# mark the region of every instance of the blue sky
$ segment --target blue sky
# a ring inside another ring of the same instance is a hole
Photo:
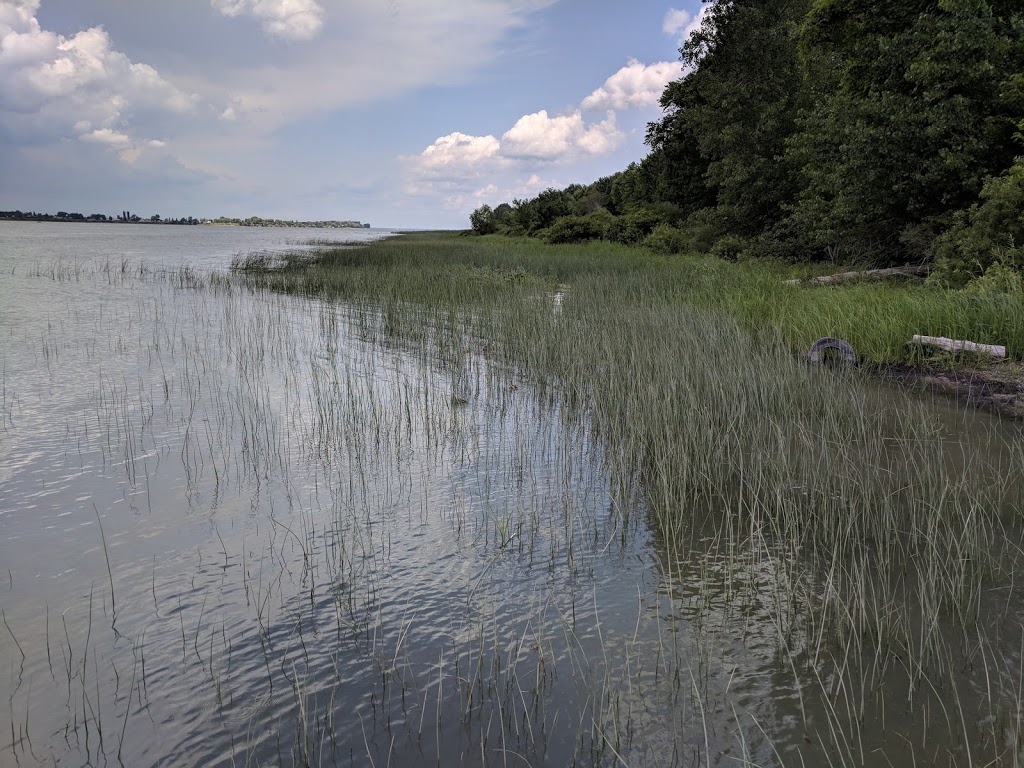
[[[699,0],[287,0],[191,0],[128,2],[121,0],[0,0],[0,208],[116,214],[127,208],[144,216],[258,216],[305,219],[360,219],[376,226],[465,228],[472,209],[607,175],[644,156],[644,126],[660,114],[656,99],[665,83],[682,75],[677,50],[688,28],[699,22]]]

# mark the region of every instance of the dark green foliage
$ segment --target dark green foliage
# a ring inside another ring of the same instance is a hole
[[[640,244],[654,229],[661,221],[657,213],[641,209],[614,218],[609,225],[607,231],[607,239],[621,244]]]
[[[960,216],[956,224],[938,240],[936,249],[938,257],[936,269],[932,277],[932,281],[959,288],[973,278],[988,277],[988,282],[981,285],[1000,285],[1006,283],[1005,272],[1024,269],[1024,157],[1019,157],[1006,174],[987,181],[981,194],[981,203]]]
[[[608,210],[617,215],[626,214],[641,208],[645,208],[653,202],[660,199],[658,192],[658,180],[651,165],[646,163],[631,163],[626,169],[610,178],[608,197]]]
[[[474,233],[482,235],[496,233],[498,226],[498,222],[494,212],[489,205],[483,205],[474,211],[470,216],[471,227]]]
[[[783,157],[786,139],[793,133],[801,98],[796,43],[799,22],[808,9],[809,0],[747,0],[743,2],[716,2],[710,7],[702,27],[690,37],[681,51],[683,63],[694,70],[688,77],[667,87],[661,102],[667,113],[663,121],[650,127],[648,141],[666,156],[666,171],[672,178],[677,202],[694,210],[705,205],[728,209],[734,226],[741,234],[758,234],[782,217],[782,206],[795,196],[796,173]]]
[[[674,254],[682,252],[690,248],[690,239],[685,232],[676,227],[666,224],[659,224],[654,229],[643,241],[643,246],[660,253],[669,254]]]
[[[549,188],[531,200],[514,200],[512,204],[513,209],[512,218],[512,228],[525,234],[534,234],[549,227],[559,218],[570,214],[570,208],[569,199],[565,192]]]
[[[710,250],[710,254],[727,261],[737,261],[749,245],[749,241],[741,236],[729,234],[722,237],[717,240]]]
[[[500,226],[507,226],[510,222],[514,213],[512,206],[507,203],[502,203],[494,208],[494,218]]]
[[[547,231],[544,240],[552,244],[561,244],[583,242],[603,239],[605,235],[606,223],[601,217],[591,216],[570,215],[559,218]]]
[[[976,200],[986,177],[1005,171],[1015,154],[1011,139],[1015,123],[1024,112],[1020,82],[1024,30],[1020,5],[964,0],[890,2],[882,8],[866,0],[817,0],[803,25],[800,42],[806,90],[810,91],[814,102],[800,117],[800,132],[788,143],[789,155],[802,170],[802,188],[792,214],[794,222],[819,247],[830,245],[858,254],[872,254],[878,262],[931,257],[931,242],[952,220],[952,215]]]

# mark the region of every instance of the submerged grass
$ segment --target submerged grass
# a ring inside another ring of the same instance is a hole
[[[609,245],[551,247],[531,241],[412,235],[277,265],[237,264],[259,286],[373,308],[373,330],[386,342],[434,346],[455,371],[469,349],[477,349],[588,419],[602,442],[613,484],[647,502],[668,583],[696,586],[701,595],[743,594],[743,578],[769,584],[781,669],[818,690],[817,739],[830,744],[838,765],[880,764],[882,756],[865,756],[861,731],[872,715],[883,722],[895,679],[903,700],[889,705],[916,713],[910,739],[933,764],[1017,764],[1021,753],[1020,658],[1016,655],[1014,583],[1024,545],[1018,503],[1024,459],[1019,443],[993,430],[974,445],[958,444],[925,403],[891,391],[873,394],[873,384],[855,373],[810,369],[791,353],[823,335],[844,336],[872,361],[889,362],[906,357],[903,344],[914,332],[1006,344],[1017,357],[1024,351],[1024,333],[1015,299],[938,293],[906,285],[797,288],[783,285],[779,267],[735,265],[696,259],[673,260]],[[965,693],[980,662],[985,670],[984,714],[968,710],[979,705]],[[710,551],[723,558],[724,567],[707,570]],[[507,528],[496,522],[496,538],[507,544]],[[955,732],[964,734],[960,746],[948,746]],[[936,737],[946,752],[928,751]]]

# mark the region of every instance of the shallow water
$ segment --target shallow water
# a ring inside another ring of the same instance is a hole
[[[290,248],[296,238],[361,236],[362,232],[0,223],[0,575],[0,703],[0,764],[245,765],[731,765],[870,764],[882,746],[893,765],[956,764],[967,754],[960,738],[907,747],[893,734],[918,726],[920,707],[862,708],[860,731],[837,725],[854,705],[844,679],[810,681],[780,656],[777,579],[788,563],[770,550],[751,554],[744,569],[713,540],[669,556],[648,524],[642,498],[613,484],[600,443],[582,414],[469,349],[410,349],[391,343],[374,311],[249,291],[239,281],[207,279],[239,252]],[[953,443],[980,426],[955,405],[945,417]]]

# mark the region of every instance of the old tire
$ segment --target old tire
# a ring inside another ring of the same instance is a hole
[[[858,361],[856,353],[852,346],[844,340],[830,337],[826,337],[818,340],[812,345],[806,356],[807,362],[818,365],[824,364],[856,366]]]

